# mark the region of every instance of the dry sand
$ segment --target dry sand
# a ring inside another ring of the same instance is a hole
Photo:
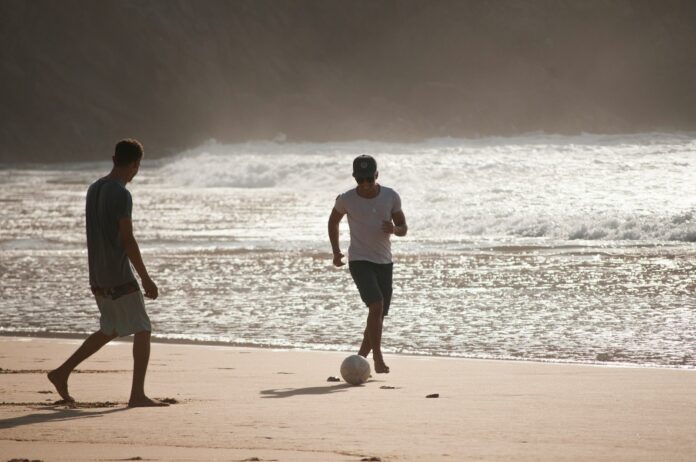
[[[113,342],[83,364],[70,381],[71,394],[78,400],[77,408],[53,404],[58,398],[44,374],[67,357],[81,343],[77,340],[0,337],[0,461],[22,458],[50,461],[108,460],[343,461],[377,460],[386,461],[693,461],[696,457],[696,371],[588,366],[415,357],[387,355],[390,375],[375,375],[366,385],[355,387],[326,381],[328,376],[336,375],[345,353],[293,351],[190,345],[154,344],[146,387],[149,396],[179,401],[168,408],[126,409],[131,377],[130,343]],[[439,399],[426,399],[430,393],[439,393]]]

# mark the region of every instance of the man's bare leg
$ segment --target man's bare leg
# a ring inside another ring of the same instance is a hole
[[[128,405],[130,407],[164,407],[169,405],[151,399],[145,395],[144,388],[145,377],[149,360],[150,352],[150,331],[137,332],[134,336],[133,349],[134,367],[131,393]]]
[[[383,316],[383,303],[380,299],[380,301],[372,303],[368,305],[369,311],[366,330],[368,335],[368,339],[372,349],[374,363],[375,365],[375,373],[389,373],[389,368],[384,362],[381,350],[381,340]]]
[[[358,354],[366,358],[369,354],[371,352],[372,348],[369,338],[368,330],[366,326],[366,328],[364,332],[363,338]]]
[[[67,401],[74,401],[68,391],[68,380],[71,373],[79,364],[92,355],[117,336],[116,334],[108,335],[98,331],[88,337],[78,349],[58,368],[48,373],[48,378],[54,386],[61,397]]]

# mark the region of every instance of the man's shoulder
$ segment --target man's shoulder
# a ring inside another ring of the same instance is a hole
[[[337,198],[348,199],[355,197],[357,197],[357,192],[355,188],[352,188],[338,195]]]
[[[131,197],[130,193],[126,187],[118,181],[107,177],[102,177],[92,183],[89,187],[87,193],[88,197],[97,194],[97,190],[101,196],[112,198],[112,200],[129,200]]]
[[[107,178],[104,184],[104,188],[109,194],[113,194],[121,196],[130,197],[130,193],[127,188],[123,184],[116,180]]]
[[[379,184],[385,194],[385,196],[399,196],[395,189]]]
[[[88,193],[93,191],[100,187],[106,180],[106,178],[104,177],[102,177],[91,183],[88,188]]]

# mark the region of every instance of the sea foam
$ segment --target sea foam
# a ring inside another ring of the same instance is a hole
[[[402,196],[405,211],[421,237],[448,240],[477,236],[523,238],[546,238],[564,241],[674,241],[693,242],[696,231],[693,185],[696,181],[696,140],[690,136],[655,133],[624,136],[585,135],[569,137],[538,134],[515,138],[491,138],[474,140],[438,139],[409,144],[365,142],[333,143],[275,143],[265,142],[225,145],[213,142],[162,161],[153,175],[160,177],[163,184],[175,187],[263,189],[281,194],[307,194],[307,203],[326,208],[332,206],[326,197],[352,187],[351,160],[358,154],[366,153],[378,158],[381,183],[396,188]],[[314,203],[321,196],[324,204]]]

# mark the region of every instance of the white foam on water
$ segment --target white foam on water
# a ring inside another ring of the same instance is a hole
[[[262,189],[304,198],[309,207],[330,207],[328,196],[352,187],[351,161],[358,154],[367,153],[376,157],[380,166],[380,181],[397,189],[403,197],[404,209],[413,224],[414,233],[427,240],[456,240],[481,237],[546,238],[558,241],[672,241],[695,242],[696,236],[695,205],[692,198],[696,175],[696,139],[684,135],[643,134],[630,136],[603,136],[587,135],[571,137],[537,135],[521,138],[495,138],[479,140],[440,139],[411,144],[360,142],[324,144],[295,144],[253,143],[230,145],[211,143],[167,160],[153,174],[163,178],[163,184],[175,187]],[[322,205],[314,201],[322,195]]]

